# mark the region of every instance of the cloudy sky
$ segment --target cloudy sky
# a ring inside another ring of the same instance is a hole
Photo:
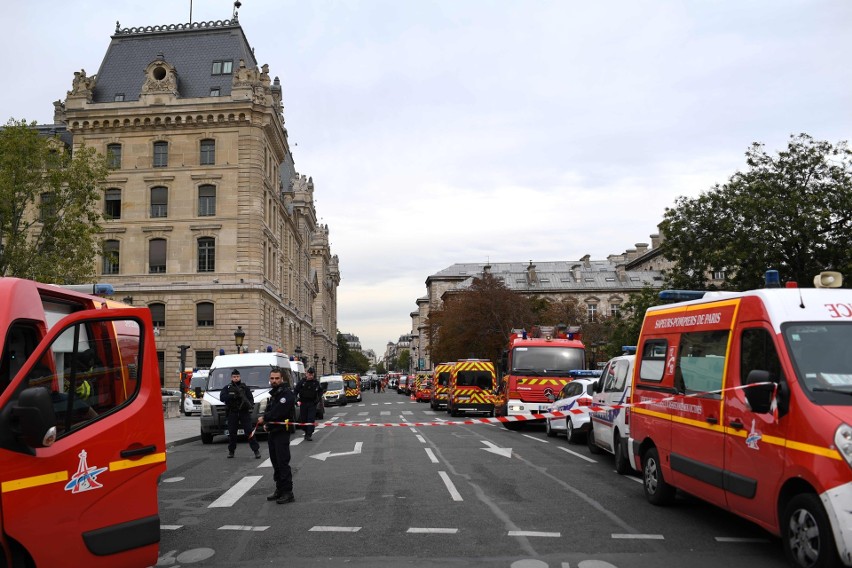
[[[282,81],[287,128],[298,171],[315,179],[318,214],[330,227],[333,252],[340,257],[339,326],[382,355],[386,343],[409,331],[416,298],[425,295],[425,277],[454,263],[576,260],[588,253],[597,260],[650,240],[666,208],[680,195],[694,196],[745,168],[744,151],[757,140],[773,151],[783,148],[790,134],[804,132],[831,143],[849,139],[852,126],[852,3],[847,0],[763,0],[710,2],[666,0],[418,0],[243,0],[238,17],[259,62]],[[52,101],[65,97],[76,69],[96,74],[118,20],[122,27],[189,22],[190,0],[100,1],[31,0],[4,5],[5,25],[0,44],[8,60],[0,94],[0,117],[52,122]],[[232,1],[194,0],[192,21],[226,19],[232,14]]]

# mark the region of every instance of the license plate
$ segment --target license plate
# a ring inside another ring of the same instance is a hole
[[[237,434],[238,435],[244,435],[245,433],[246,432],[242,429],[238,429]]]
[[[459,400],[470,400],[470,396],[460,396],[456,398]]]

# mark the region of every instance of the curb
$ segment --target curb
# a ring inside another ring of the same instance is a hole
[[[194,442],[201,439],[200,433],[199,435],[180,439],[169,442],[166,443],[165,448],[168,449],[181,445]]]

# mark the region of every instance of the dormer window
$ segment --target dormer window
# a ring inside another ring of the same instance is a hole
[[[123,102],[125,99],[125,94],[123,93],[116,93],[114,96],[114,102]]]
[[[232,70],[233,62],[229,60],[225,61],[214,61],[212,65],[212,75],[228,75],[232,74]]]
[[[220,88],[218,87],[211,87],[210,92],[210,96],[213,97],[219,97],[220,95]]]

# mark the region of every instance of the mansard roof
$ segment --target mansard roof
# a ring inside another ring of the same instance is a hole
[[[257,61],[239,23],[236,19],[185,24],[124,28],[117,26],[99,70],[93,94],[93,103],[113,102],[116,94],[123,93],[125,102],[138,100],[145,80],[144,71],[149,64],[160,58],[175,68],[178,80],[178,93],[183,98],[209,97],[211,87],[220,87],[220,96],[230,96],[232,86],[232,75],[212,75],[213,61],[232,61],[234,72],[239,66],[240,59],[244,60],[247,68],[257,69]]]

